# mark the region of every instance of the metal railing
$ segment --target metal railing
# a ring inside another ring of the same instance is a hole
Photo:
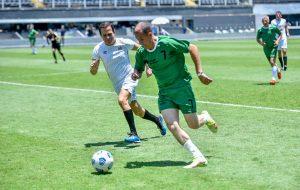
[[[128,7],[151,7],[172,6],[170,7],[179,6],[185,7],[210,6],[231,6],[248,5],[252,5],[253,0],[1,0],[1,9],[22,9],[26,8],[33,9],[40,9],[45,8],[49,9],[56,8],[94,8],[99,7],[97,8]]]

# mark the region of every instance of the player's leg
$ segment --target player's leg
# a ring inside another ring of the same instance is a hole
[[[129,137],[127,137],[126,136],[125,141],[130,142],[138,143],[140,142],[140,138],[138,136],[135,124],[133,112],[128,102],[128,100],[130,97],[130,93],[129,91],[122,88],[121,89],[118,97],[118,101],[119,105],[123,111],[123,113],[125,117],[127,122],[130,129]]]
[[[56,50],[53,46],[52,49],[52,54],[55,61],[54,63],[57,63]]]
[[[286,71],[287,69],[287,58],[288,60],[287,55],[287,48],[282,48],[283,58],[283,63],[284,65],[283,70]]]
[[[34,38],[33,41],[33,54],[36,54],[37,53],[35,43],[36,45],[36,38]]]
[[[134,113],[136,115],[146,120],[152,121],[152,122],[156,124],[156,125],[160,131],[161,135],[166,135],[166,127],[165,127],[163,118],[160,114],[160,116],[156,116],[148,111],[149,110],[144,109],[137,101],[138,100],[133,100],[132,102],[131,100],[130,106]]]
[[[161,111],[161,112],[168,127],[168,128],[176,140],[190,153],[191,153],[194,159],[192,163],[184,167],[187,168],[194,168],[200,165],[207,164],[207,161],[203,155],[200,151],[192,141],[187,133],[180,127],[179,122],[179,113],[178,109],[170,108],[172,109],[165,109]],[[197,116],[196,119],[197,121]]]
[[[282,48],[284,41],[283,40],[279,40],[281,41],[279,42],[277,50],[278,50],[278,59],[280,63],[282,69],[284,69],[284,68],[283,53]]]
[[[62,53],[60,44],[58,42],[57,47],[57,49],[59,53],[63,59],[64,62],[65,60],[65,58],[63,53]]]
[[[203,126],[205,124],[211,132],[216,133],[218,130],[218,126],[217,124],[211,116],[205,109],[204,111],[202,111],[200,115],[195,114],[197,113],[192,113],[184,114],[184,117],[189,127],[190,128],[194,129],[198,129],[198,128]]]
[[[218,127],[216,123],[207,111],[203,111],[200,115],[197,115],[197,110],[196,101],[191,85],[187,85],[183,87],[180,87],[180,89],[178,89],[178,92],[172,94],[172,98],[184,115],[186,121],[189,127],[193,129],[196,129],[206,124],[209,129],[210,130],[215,133],[216,132],[217,132]]]
[[[275,62],[277,52],[277,48],[264,48],[264,52],[269,62],[272,69],[272,78],[270,82],[271,85],[275,85],[276,81],[276,77],[278,77],[278,79],[281,79],[281,72],[279,68],[277,66]]]

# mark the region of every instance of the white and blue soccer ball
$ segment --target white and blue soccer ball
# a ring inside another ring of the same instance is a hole
[[[111,153],[107,151],[103,150],[99,150],[101,151],[98,151],[93,154],[91,162],[92,162],[92,166],[94,167],[97,172],[105,173],[112,169],[113,163],[113,157]]]

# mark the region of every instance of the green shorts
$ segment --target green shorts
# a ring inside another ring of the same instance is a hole
[[[267,59],[274,58],[276,57],[277,53],[278,49],[277,51],[277,46],[273,47],[265,47],[263,48],[265,55],[267,58]]]
[[[190,84],[184,86],[172,89],[162,90],[161,89],[159,93],[158,104],[160,113],[163,110],[173,108],[180,110],[184,114],[192,113],[196,113],[197,110],[196,106],[196,102],[194,94],[192,88]]]
[[[30,45],[33,46],[35,45],[36,39],[34,38],[29,38]]]

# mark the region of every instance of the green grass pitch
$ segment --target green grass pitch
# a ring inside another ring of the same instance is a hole
[[[208,166],[190,170],[182,169],[191,159],[190,155],[176,142],[169,132],[166,137],[160,137],[159,132],[153,124],[139,118],[135,117],[138,131],[143,140],[141,144],[129,145],[123,142],[128,128],[109,80],[102,66],[96,76],[89,75],[89,66],[93,46],[63,47],[67,62],[59,60],[59,64],[53,64],[50,47],[38,48],[38,55],[30,55],[30,48],[14,49],[0,49],[0,189],[151,189],[226,189],[231,190],[250,189],[300,189],[300,50],[300,39],[290,39],[289,43],[288,60],[288,71],[283,73],[283,79],[273,87],[268,84],[271,77],[271,69],[264,56],[261,47],[253,40],[219,41],[203,41],[195,42],[200,49],[204,71],[215,80],[210,86],[203,86],[196,77],[190,57],[186,56],[188,67],[193,76],[192,84],[196,95],[198,112],[209,110],[221,127],[217,134],[213,134],[205,127],[198,130],[189,130],[181,116],[181,124],[208,159]],[[136,91],[141,95],[138,99],[141,104],[153,113],[158,114],[157,101],[157,89],[154,77],[148,78],[143,76]],[[110,151],[113,155],[115,160],[112,172],[106,175],[97,175],[91,165],[91,157],[94,152],[102,149]],[[131,59],[134,60],[134,52],[131,52]]]

